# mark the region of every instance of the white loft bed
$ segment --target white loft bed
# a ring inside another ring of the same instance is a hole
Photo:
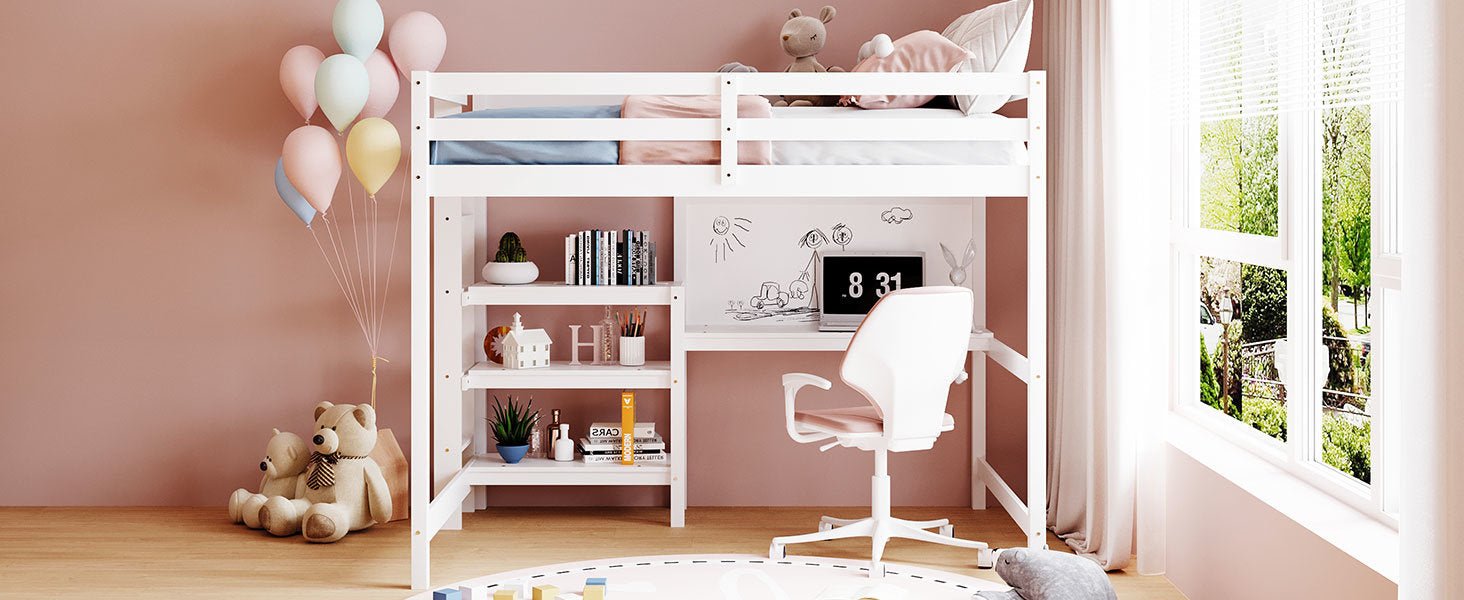
[[[1027,357],[986,330],[985,244],[980,244],[970,284],[976,293],[971,370],[972,509],[983,509],[988,488],[1024,531],[1031,548],[1045,545],[1046,503],[1046,113],[1045,72],[1015,74],[931,73],[412,73],[411,184],[412,304],[411,475],[412,588],[429,587],[429,542],[441,530],[461,528],[461,514],[486,507],[485,485],[658,485],[670,487],[670,526],[683,527],[686,504],[686,351],[841,351],[851,336],[796,328],[686,326],[684,296],[697,293],[673,282],[652,286],[571,286],[549,283],[507,287],[476,283],[476,270],[488,256],[486,197],[949,197],[972,198],[973,230],[985,234],[985,197],[1027,197]],[[489,455],[484,390],[491,388],[670,389],[670,462],[664,466],[591,466],[580,463],[528,462],[510,466]],[[547,370],[507,371],[476,359],[487,328],[485,305],[669,305],[672,356],[639,368],[554,366]],[[720,140],[720,163],[707,165],[429,165],[431,143],[452,140]],[[945,119],[871,118],[738,118],[737,95],[801,95],[904,94],[1005,94],[1029,97],[1027,119]],[[738,140],[876,141],[998,141],[1027,143],[1026,164],[968,165],[739,165]],[[629,119],[445,119],[488,97],[595,97],[630,95],[720,95],[721,118]],[[986,460],[986,380],[984,356],[1027,383],[1027,503],[1023,502]]]

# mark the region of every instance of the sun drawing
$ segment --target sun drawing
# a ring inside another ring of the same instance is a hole
[[[746,245],[739,237],[739,231],[745,233],[750,231],[751,220],[745,218],[737,217],[730,219],[724,216],[717,216],[712,223],[712,230],[713,234],[709,242],[713,252],[715,262],[719,263],[727,259],[728,254],[740,247],[745,249]]]

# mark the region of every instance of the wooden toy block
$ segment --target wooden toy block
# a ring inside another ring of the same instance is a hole
[[[486,586],[461,586],[458,588],[462,595],[460,600],[492,600],[487,591]]]
[[[493,596],[493,600],[518,600],[517,590],[513,589],[498,589]]]
[[[587,578],[585,584],[586,586],[595,585],[604,586],[608,585],[607,578],[603,577],[594,577],[592,578]]]
[[[434,590],[433,595],[433,600],[464,600],[462,593],[459,589],[445,589]]]
[[[586,584],[582,592],[583,600],[605,600],[606,592],[606,586],[602,584]]]
[[[557,586],[546,584],[532,587],[532,600],[557,600],[559,593]]]

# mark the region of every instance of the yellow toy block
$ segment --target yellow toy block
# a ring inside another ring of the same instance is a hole
[[[516,590],[512,589],[498,589],[493,596],[493,600],[518,600],[518,596]]]
[[[584,600],[605,600],[606,587],[603,585],[586,585],[583,589],[582,595]]]
[[[559,590],[555,585],[546,585],[533,586],[532,591],[532,600],[557,600],[559,592]]]

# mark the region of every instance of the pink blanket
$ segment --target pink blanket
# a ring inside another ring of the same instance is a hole
[[[720,162],[720,141],[621,141],[620,146],[620,164],[716,164]],[[621,118],[718,118],[720,114],[720,98],[716,96],[627,96],[623,106]],[[767,141],[738,142],[738,160],[740,164],[771,165],[771,144]],[[769,102],[761,96],[739,96],[738,118],[770,118],[772,114]]]

